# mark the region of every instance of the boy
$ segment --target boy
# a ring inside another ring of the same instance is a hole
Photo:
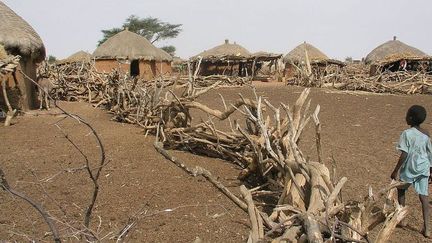
[[[399,179],[410,184],[406,187],[398,189],[398,200],[400,205],[405,206],[405,193],[409,186],[412,185],[419,196],[422,206],[423,219],[424,221],[422,233],[425,237],[430,238],[429,216],[428,193],[428,184],[430,173],[430,169],[432,157],[432,147],[428,132],[419,126],[424,122],[426,115],[426,111],[424,107],[416,105],[410,107],[406,115],[406,122],[411,128],[404,130],[401,135],[397,148],[401,153],[400,157],[396,166],[390,177],[395,180],[397,179],[398,172],[400,172]]]

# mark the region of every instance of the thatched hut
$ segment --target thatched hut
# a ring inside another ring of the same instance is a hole
[[[162,50],[157,48],[153,45],[145,38],[135,33],[125,30],[113,36],[100,45],[93,53],[93,58],[95,58],[95,65],[97,70],[105,72],[110,72],[114,69],[120,68],[119,69],[133,76],[138,76],[146,80],[150,80],[159,75],[163,75],[170,74],[172,70],[171,67],[172,56]]]
[[[281,60],[282,55],[280,54],[271,53],[263,51],[258,51],[260,52],[253,53],[252,56],[253,63],[252,67],[252,74],[255,80],[267,81],[275,78],[275,75],[279,75],[279,71],[283,70],[284,69],[280,69],[279,64],[280,58]]]
[[[46,54],[44,45],[40,37],[28,23],[2,2],[0,0],[0,44],[3,45],[5,52],[10,55],[20,55],[21,57],[18,69],[34,80],[36,80],[36,64],[44,60]],[[24,77],[19,70],[9,77],[8,88],[12,90],[18,90],[18,97],[17,102],[12,102],[11,106],[25,111],[37,107],[36,90],[35,86],[31,81]]]
[[[77,63],[88,62],[92,59],[92,55],[90,53],[83,51],[79,51],[64,59],[59,61],[55,64],[60,65],[61,65],[73,63]]]
[[[414,47],[408,45],[398,40],[394,36],[393,40],[388,41],[380,45],[373,50],[367,55],[365,59],[365,63],[371,65],[370,72],[371,76],[377,74],[383,71],[399,71],[403,70],[410,71],[420,71],[429,69],[431,62],[432,58],[428,55],[420,50]]]
[[[204,76],[215,75],[219,75],[238,76],[242,77],[251,75],[252,71],[252,65],[251,54],[248,50],[234,42],[235,43],[229,43],[229,40],[225,40],[225,43],[217,46],[213,48],[202,52],[195,56],[191,58],[191,63],[192,61],[194,73],[197,68],[199,68],[198,74]]]
[[[307,75],[313,74],[317,77],[327,74],[330,68],[334,67],[340,67],[344,66],[343,62],[338,61],[330,58],[317,48],[312,45],[308,43],[304,42],[296,47],[286,55],[283,59],[285,65],[284,76],[288,78],[292,78],[299,74],[304,72],[309,74]]]

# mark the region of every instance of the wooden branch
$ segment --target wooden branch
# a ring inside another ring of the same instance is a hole
[[[4,124],[4,126],[10,126],[12,118],[14,117],[17,111],[15,108],[14,110],[10,104],[6,89],[7,83],[6,83],[7,81],[6,76],[0,73],[0,78],[2,87],[3,97],[7,106],[8,110],[6,113],[6,118]]]
[[[320,106],[318,104],[315,111],[312,115],[313,120],[314,120],[316,131],[316,145],[318,160],[321,163],[323,163],[322,159],[321,140],[321,125],[318,116],[320,110]]]
[[[221,120],[225,120],[226,119],[240,107],[244,105],[250,106],[251,107],[255,107],[256,105],[255,103],[248,99],[244,99],[246,100],[239,100],[232,104],[231,107],[223,112],[216,110],[210,108],[198,102],[193,101],[191,102],[186,102],[185,101],[184,106],[188,108],[195,108],[205,112],[208,114],[213,116]]]
[[[388,242],[392,232],[393,232],[396,227],[398,223],[404,219],[408,213],[408,208],[406,207],[398,207],[395,212],[388,216],[384,224],[379,232],[377,237],[375,241],[377,243],[383,243]]]
[[[248,191],[244,185],[240,186],[240,191],[247,204],[248,212],[250,219],[251,225],[251,229],[250,236],[248,242],[257,243],[260,239],[260,235],[256,210],[252,197],[251,193]]]
[[[313,243],[323,243],[323,240],[319,225],[317,221],[315,220],[313,216],[309,214],[306,214],[302,217],[303,221],[303,227],[304,227],[307,234],[308,242]]]

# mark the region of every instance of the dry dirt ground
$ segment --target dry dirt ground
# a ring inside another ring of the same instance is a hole
[[[100,181],[100,193],[91,226],[104,241],[113,241],[112,236],[118,233],[135,216],[139,218],[127,237],[128,242],[192,242],[197,236],[207,242],[245,242],[248,234],[248,216],[220,192],[203,179],[191,177],[158,154],[153,147],[154,136],[145,137],[141,129],[135,126],[113,122],[105,111],[93,108],[88,104],[62,102],[62,106],[69,111],[79,114],[93,125],[102,138],[109,163],[103,170]],[[17,119],[17,123],[10,127],[0,127],[0,164],[11,186],[37,200],[57,218],[57,223],[61,229],[67,228],[62,221],[82,223],[84,211],[91,197],[91,182],[84,170],[69,171],[83,166],[83,159],[64,137],[63,131],[80,146],[89,158],[93,166],[97,166],[98,148],[93,138],[83,126],[69,119],[64,121],[60,116],[48,115],[26,115]],[[403,118],[407,108],[413,104],[421,104],[432,113],[432,96],[405,96],[339,92],[322,89],[311,89],[312,105],[321,104],[321,110],[323,158],[328,165],[333,155],[337,163],[338,177],[346,176],[349,180],[343,191],[344,200],[359,200],[366,194],[370,185],[376,190],[390,182],[389,176],[398,156],[395,148],[400,132],[407,128]],[[31,238],[40,241],[51,241],[50,235],[44,235],[47,229],[37,214],[27,204],[0,190],[0,240],[14,240],[27,243]],[[199,165],[209,170],[236,194],[240,182],[236,179],[240,168],[225,161],[191,154],[186,152],[169,151],[190,166]],[[421,221],[420,203],[411,188],[407,196],[410,213],[408,217],[409,226],[404,229],[397,229],[391,238],[391,242],[429,242],[420,235]],[[281,102],[292,104],[303,89],[298,87],[289,87],[276,84],[257,83],[257,93],[266,97],[275,104]],[[253,95],[248,87],[219,89],[199,99],[210,107],[222,108],[219,92],[230,102],[238,98],[238,92],[248,97]],[[316,158],[313,131],[309,128],[301,142],[303,149],[312,159]],[[197,111],[193,115],[195,120],[208,118],[203,114]],[[78,241],[69,232],[61,231],[71,241]],[[428,117],[424,127],[431,129],[432,118]]]

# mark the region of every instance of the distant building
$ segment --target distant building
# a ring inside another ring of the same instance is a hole
[[[0,0],[0,45],[6,54],[11,55],[17,55],[21,56],[20,64],[17,70],[20,70],[32,79],[36,81],[36,72],[37,64],[41,62],[45,59],[46,53],[44,45],[40,37],[28,23],[2,2]],[[36,86],[20,72],[16,70],[15,74],[9,77],[8,88],[10,91],[8,94],[11,104],[14,108],[26,111],[37,107]],[[0,94],[0,106],[4,105],[2,94]]]
[[[206,76],[215,75],[221,75],[234,76],[245,77],[251,74],[252,68],[252,63],[250,62],[251,54],[248,50],[234,42],[235,43],[229,43],[229,40],[225,40],[225,43],[217,46],[213,48],[202,52],[195,56],[191,58],[193,65],[193,71],[195,72],[200,63],[199,68],[198,75]]]
[[[345,64],[342,62],[337,60],[331,59],[317,48],[312,45],[308,43],[304,42],[296,47],[286,55],[283,59],[285,66],[284,75],[287,79],[296,77],[302,70],[307,70],[307,63],[309,62],[311,70],[309,71],[317,77],[324,75],[328,73],[327,67],[332,66],[342,67]]]
[[[95,60],[95,66],[98,71],[105,72],[110,72],[114,69],[118,69],[133,76],[137,76],[146,80],[150,80],[161,75],[169,75],[172,71],[171,64],[172,58],[169,54],[153,45],[145,38],[135,33],[125,30],[108,39],[103,43],[94,51],[93,56]]]
[[[242,77],[249,77],[253,78],[261,66],[263,62],[274,61],[282,56],[263,52],[260,52],[255,55],[250,53],[247,49],[236,43],[229,43],[229,40],[225,40],[225,43],[208,50],[202,52],[190,59],[193,67],[194,73],[199,65],[198,75],[206,76],[215,75],[222,75]]]
[[[365,61],[366,64],[370,65],[370,74],[373,75],[386,71],[420,71],[423,69],[428,68],[432,59],[429,55],[414,47],[408,45],[398,40],[394,36],[393,40],[388,41],[381,45],[380,45],[373,50],[366,56]]]
[[[57,65],[61,65],[75,63],[79,63],[88,62],[92,59],[92,55],[90,53],[83,51],[79,51],[62,60],[56,62]]]

